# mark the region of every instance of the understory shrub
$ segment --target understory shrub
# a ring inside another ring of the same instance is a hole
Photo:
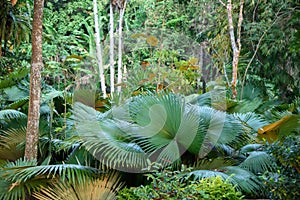
[[[280,199],[289,200],[300,199],[300,167],[299,169],[300,163],[300,135],[297,136],[290,136],[281,141],[276,142],[268,145],[267,150],[274,159],[277,164],[277,168],[276,172],[266,172],[262,178],[264,179],[264,182],[267,186],[270,192],[270,199]]]
[[[210,199],[219,200],[238,200],[243,199],[242,194],[236,190],[234,186],[223,180],[220,176],[207,178],[196,181],[189,181],[180,177],[180,174],[175,174],[176,172],[171,173],[165,172],[153,175],[147,176],[153,179],[149,185],[122,189],[118,194],[118,198],[117,199],[121,200],[136,199],[145,200],[152,199],[156,200],[163,199],[172,199],[176,200],[181,199],[188,200],[205,199],[212,200]]]

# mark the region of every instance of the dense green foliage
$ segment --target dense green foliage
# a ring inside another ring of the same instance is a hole
[[[123,200],[132,199],[140,199],[144,200],[149,199],[199,199],[208,199],[239,200],[243,198],[240,192],[236,191],[235,187],[222,179],[220,176],[215,177],[207,178],[197,181],[191,181],[185,180],[180,177],[180,173],[175,171],[170,172],[166,171],[158,172],[147,176],[152,179],[149,185],[132,188],[125,188],[119,191],[117,199]]]
[[[274,157],[277,167],[275,172],[269,172],[264,174],[263,178],[265,182],[270,189],[271,193],[271,197],[275,199],[296,199],[300,197],[300,194],[298,188],[300,187],[299,182],[300,184],[300,168],[299,170],[300,162],[300,139],[299,135],[295,136],[291,136],[272,144],[267,147],[267,151]]]
[[[241,37],[242,48],[240,56],[237,85],[239,96],[236,100],[230,99],[230,85],[232,65],[232,52],[228,30],[227,9],[217,0],[148,0],[128,0],[124,17],[123,66],[125,66],[121,92],[111,94],[103,100],[99,82],[94,33],[93,1],[46,0],[44,9],[43,56],[44,61],[40,121],[39,155],[36,161],[23,161],[25,143],[29,93],[29,77],[31,54],[30,36],[33,5],[33,0],[18,0],[14,6],[12,0],[0,0],[0,199],[21,199],[33,195],[39,199],[93,199],[91,190],[114,197],[120,186],[119,182],[125,181],[126,186],[119,194],[118,199],[232,199],[253,198],[293,199],[299,196],[299,178],[300,82],[299,76],[300,38],[300,5],[295,1],[272,0],[268,1],[245,0],[244,18]],[[98,1],[102,53],[107,89],[110,85],[109,55],[109,1]],[[238,1],[233,1],[233,20],[236,25],[238,18]],[[114,28],[117,41],[119,9],[115,7]],[[120,178],[111,178],[102,174],[116,170]],[[159,168],[153,168],[153,163],[158,163]],[[113,49],[117,52],[117,42]],[[132,175],[137,172],[142,175]]]

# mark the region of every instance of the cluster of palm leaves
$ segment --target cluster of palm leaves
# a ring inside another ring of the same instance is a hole
[[[81,155],[82,149],[78,150],[76,147],[77,142],[70,142],[61,140],[57,138],[52,138],[43,131],[49,130],[43,126],[43,120],[40,127],[39,155],[40,159],[38,161],[34,160],[23,160],[26,135],[26,129],[25,124],[27,116],[21,112],[11,109],[0,110],[0,125],[4,127],[12,127],[16,122],[20,122],[20,127],[12,128],[7,128],[1,131],[0,140],[0,199],[24,199],[29,196],[33,196],[38,199],[108,199],[114,199],[118,190],[122,187],[118,173],[114,173],[110,170],[109,172],[100,169],[94,165],[88,162],[87,155]],[[60,151],[65,152],[71,150],[66,156],[60,156],[66,158],[59,162],[57,157]],[[83,165],[80,161],[85,162]]]
[[[153,163],[157,163],[163,167],[170,166],[177,170],[183,165],[192,167],[191,171],[182,172],[183,177],[194,179],[217,176],[227,179],[240,190],[253,196],[258,193],[261,197],[264,192],[263,184],[259,178],[265,171],[272,171],[274,167],[269,154],[265,153],[263,143],[257,143],[257,129],[267,126],[270,122],[266,117],[250,112],[232,114],[225,112],[226,108],[224,99],[218,99],[212,92],[201,95],[190,97],[184,97],[177,94],[165,92],[145,94],[130,98],[122,105],[114,106],[105,113],[98,112],[94,108],[84,104],[84,99],[74,103],[72,116],[67,121],[68,129],[65,135],[49,134],[49,126],[41,126],[39,146],[40,150],[40,160],[36,161],[26,161],[22,160],[24,150],[25,132],[25,127],[7,128],[1,131],[0,146],[0,156],[1,162],[0,169],[1,177],[0,198],[5,199],[23,199],[30,194],[39,199],[84,199],[92,195],[90,191],[98,191],[103,195],[109,195],[113,198],[120,187],[118,178],[107,179],[106,172],[115,170],[125,172],[144,173],[152,170]],[[14,127],[11,123],[26,121],[26,115],[18,111],[10,109],[0,110],[0,126],[5,127]],[[58,97],[58,93],[53,92],[44,96],[44,101]],[[276,111],[278,107],[269,111],[278,114],[279,119],[285,112]],[[297,102],[288,106],[297,110]],[[73,195],[63,196],[63,191],[67,191]],[[111,184],[106,184],[107,180]]]
[[[258,128],[268,125],[268,121],[256,114],[250,112],[242,114],[231,114],[205,106],[205,102],[193,101],[187,102],[182,96],[171,93],[151,93],[131,98],[123,105],[114,107],[106,113],[98,113],[92,108],[80,103],[75,103],[74,111],[77,130],[85,148],[101,163],[108,167],[125,171],[146,172],[142,169],[152,169],[148,167],[153,163],[158,163],[163,166],[171,165],[175,168],[179,168],[182,163],[193,167],[194,171],[185,174],[195,179],[219,175],[225,179],[230,178],[231,182],[244,192],[251,193],[262,191],[262,185],[258,178],[264,171],[273,169],[273,165],[268,154],[264,152],[262,144],[256,144],[255,138]]]

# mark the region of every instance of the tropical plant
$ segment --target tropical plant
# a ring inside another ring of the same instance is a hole
[[[300,197],[300,194],[298,189],[300,185],[299,186],[300,176],[300,171],[299,167],[300,163],[300,158],[299,152],[300,144],[300,139],[299,134],[295,136],[290,136],[283,139],[272,144],[268,144],[266,147],[266,151],[270,154],[276,163],[277,163],[275,171],[267,171],[263,174],[262,178],[268,189],[270,198],[275,199],[296,199]]]
[[[49,165],[37,165],[37,162],[33,160],[26,160],[20,159],[13,162],[5,162],[1,164],[0,171],[0,177],[1,175],[0,183],[1,187],[0,191],[0,195],[1,199],[25,199],[26,195],[31,195],[46,186],[54,183],[59,180],[69,184],[84,184],[89,180],[102,174],[102,171],[91,167],[71,164]]]
[[[214,145],[219,144],[226,144],[230,145],[239,144],[244,144],[247,142],[244,127],[240,121],[222,111],[218,111],[211,108],[187,104],[181,96],[171,93],[151,93],[134,97],[118,107],[114,107],[106,113],[100,114],[92,108],[79,103],[75,103],[74,113],[77,124],[78,135],[83,139],[85,147],[98,159],[102,160],[107,165],[111,167],[115,167],[124,163],[128,165],[144,167],[148,159],[160,163],[167,165],[171,163],[177,165],[181,162],[181,158],[186,151],[197,157],[205,157],[212,150]]]
[[[166,169],[161,171],[155,171],[151,174],[147,174],[148,178],[152,180],[149,185],[136,187],[137,188],[125,188],[118,193],[118,199],[122,200],[123,199],[243,199],[241,193],[236,191],[234,186],[230,184],[227,180],[225,181],[220,177],[215,177],[205,178],[201,180],[194,181],[190,181],[186,179],[182,179],[179,171],[169,171]]]
[[[74,184],[58,181],[53,183],[51,187],[43,188],[38,192],[33,195],[36,198],[40,200],[55,200],[59,199],[64,200],[84,200],[89,199],[93,200],[110,199],[116,199],[116,194],[120,189],[122,185],[120,181],[119,177],[117,173],[109,173],[101,178],[93,180],[87,181],[86,183],[73,185]]]

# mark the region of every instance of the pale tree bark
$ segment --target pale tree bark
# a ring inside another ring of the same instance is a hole
[[[109,21],[110,43],[109,53],[110,59],[110,91],[112,95],[114,92],[114,83],[115,85],[114,78],[115,74],[114,63],[114,19],[113,8],[113,4],[111,0],[110,3],[110,23]]]
[[[106,90],[105,80],[103,64],[102,53],[100,39],[100,31],[99,33],[100,28],[99,24],[97,0],[93,0],[94,15],[95,29],[96,50],[97,63],[98,67],[100,82],[101,86],[101,90],[103,94],[103,98],[105,98],[107,97]]]
[[[232,1],[230,0],[228,0],[227,5],[228,20],[229,26],[229,32],[232,49],[233,53],[232,66],[232,80],[231,84],[232,94],[232,99],[236,99],[237,95],[237,91],[236,87],[237,83],[238,65],[239,61],[239,57],[241,49],[241,44],[240,40],[241,36],[241,27],[243,19],[243,10],[244,0],[240,0],[240,6],[238,23],[237,28],[237,39],[235,39],[234,27],[233,23],[232,12]],[[222,3],[223,5],[225,4],[223,3]]]
[[[122,62],[123,40],[123,18],[126,6],[127,1],[125,0],[124,1],[124,3],[120,9],[119,22],[119,27],[118,50],[118,73],[117,82],[118,86],[117,91],[120,92],[121,92],[122,73]]]
[[[30,77],[30,93],[28,113],[28,118],[26,135],[25,158],[26,160],[33,159],[37,159],[38,151],[39,128],[40,108],[41,84],[41,72],[43,67],[42,52],[42,32],[43,14],[44,0],[34,0],[34,9],[32,31],[32,55]]]

